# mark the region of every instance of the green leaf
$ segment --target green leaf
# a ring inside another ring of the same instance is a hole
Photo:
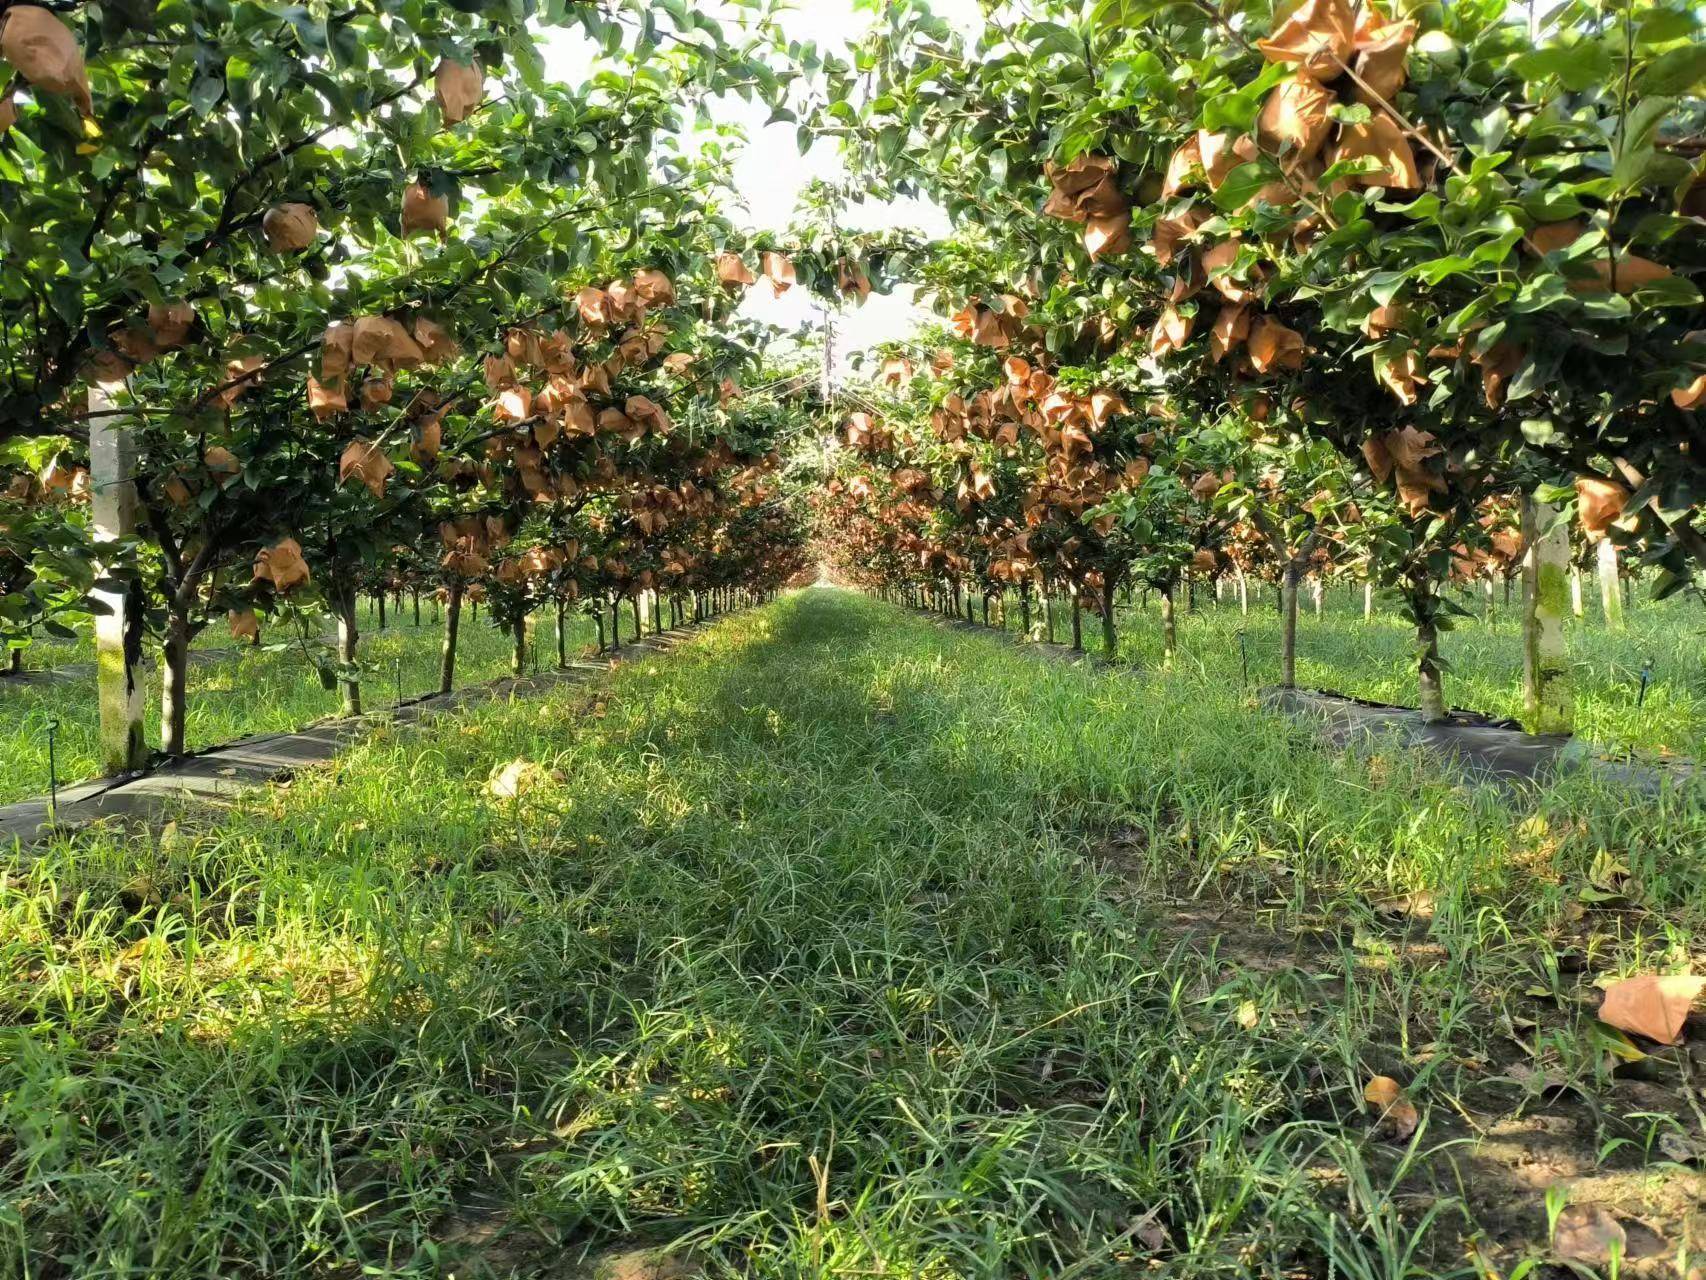
[[[1511,69],[1531,84],[1556,77],[1567,90],[1580,92],[1604,83],[1611,76],[1612,56],[1606,45],[1598,41],[1585,40],[1571,45],[1553,45],[1524,54],[1513,60]]]
[[[190,103],[199,116],[205,117],[209,115],[224,95],[225,87],[223,77],[216,75],[201,75],[193,82],[190,93]]]
[[[1697,42],[1683,47],[1672,49],[1656,58],[1639,76],[1638,83],[1644,93],[1667,95],[1687,95],[1698,91],[1706,80],[1706,43]]]
[[[1546,271],[1531,277],[1523,284],[1516,297],[1509,305],[1512,311],[1521,314],[1533,313],[1566,302],[1571,298],[1566,281],[1556,272]]]
[[[1614,149],[1611,181],[1615,189],[1622,193],[1632,193],[1642,185],[1655,152],[1654,142],[1660,125],[1676,104],[1668,97],[1644,98],[1633,106],[1624,122],[1617,145]]]
[[[1637,307],[1648,309],[1666,307],[1693,307],[1701,305],[1702,297],[1700,289],[1691,280],[1679,275],[1673,275],[1643,285],[1631,295],[1631,300]]]
[[[1226,211],[1236,210],[1249,203],[1260,189],[1273,179],[1269,164],[1259,161],[1237,165],[1213,193],[1213,200],[1217,208]]]

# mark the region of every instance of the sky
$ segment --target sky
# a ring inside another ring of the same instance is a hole
[[[768,109],[731,97],[713,105],[712,116],[719,123],[739,124],[751,141],[734,167],[734,186],[745,207],[745,222],[755,229],[783,230],[789,225],[802,189],[815,179],[837,182],[847,174],[833,143],[818,141],[804,157],[799,154],[794,124],[765,125]],[[834,317],[839,377],[848,373],[847,356],[881,341],[909,336],[931,314],[915,302],[912,289],[903,285],[890,296],[872,295],[863,305],[845,304]],[[790,39],[815,41],[822,50],[843,53],[874,21],[871,11],[855,9],[855,0],[800,0],[800,7],[780,14],[780,23]],[[912,228],[928,236],[947,235],[950,221],[940,208],[925,200],[907,199],[894,201],[865,201],[846,212],[844,225],[860,229]],[[748,291],[742,313],[791,330],[805,323],[822,324],[822,305],[803,289],[793,289],[778,300],[761,286]],[[547,73],[569,80],[585,73],[587,53],[573,35],[555,37],[547,49]],[[976,0],[931,0],[934,12],[964,30],[975,31],[983,20]],[[721,4],[704,5],[716,17]]]

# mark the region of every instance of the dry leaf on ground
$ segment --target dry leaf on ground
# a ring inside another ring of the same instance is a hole
[[[1419,1113],[1397,1081],[1387,1076],[1378,1076],[1371,1079],[1365,1088],[1364,1100],[1379,1111],[1379,1125],[1400,1140],[1408,1139],[1419,1125]]]
[[[1607,987],[1598,1016],[1601,1021],[1615,1028],[1665,1044],[1676,1043],[1695,1000],[1706,987],[1706,978],[1680,975],[1643,975],[1613,983]]]
[[[1614,1251],[1621,1257],[1627,1242],[1625,1230],[1611,1213],[1598,1205],[1571,1205],[1560,1213],[1553,1233],[1553,1248],[1559,1258],[1593,1264],[1601,1264],[1609,1261]]]

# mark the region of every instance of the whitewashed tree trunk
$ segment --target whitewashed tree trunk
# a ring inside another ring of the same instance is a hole
[[[1572,564],[1570,570],[1571,605],[1573,616],[1579,620],[1584,618],[1585,614],[1583,583],[1582,573],[1579,566]]]
[[[1619,572],[1618,550],[1609,538],[1602,536],[1597,543],[1597,565],[1602,609],[1607,629],[1618,633],[1624,629],[1624,613]]]
[[[161,737],[163,753],[173,756],[182,756],[186,749],[187,686],[188,654],[191,640],[189,622],[175,607],[170,607],[165,636],[161,648]]]
[[[1245,573],[1241,566],[1235,566],[1241,615],[1247,617],[1249,612],[1248,581]]]
[[[101,772],[108,776],[140,769],[147,761],[142,660],[144,602],[140,582],[133,581],[121,588],[96,588],[91,596],[104,610],[95,617]],[[110,416],[93,416],[89,419],[91,504],[96,559],[103,577],[112,572],[111,558],[118,542],[136,533],[138,508],[135,444],[121,419]],[[90,388],[89,403],[92,415],[110,415],[113,405],[108,387],[96,386]]]
[[[1524,721],[1529,732],[1568,734],[1574,730],[1573,682],[1565,629],[1570,551],[1567,527],[1556,509],[1525,494],[1521,508],[1525,547],[1523,570]]]
[[[359,631],[357,618],[358,598],[355,588],[342,588],[337,594],[337,658],[345,673],[339,680],[342,696],[342,711],[345,716],[359,716],[363,712],[360,680],[354,669],[358,653]]]
[[[1371,579],[1365,581],[1363,585],[1363,618],[1365,622],[1371,621],[1373,615],[1374,593],[1374,587]]]

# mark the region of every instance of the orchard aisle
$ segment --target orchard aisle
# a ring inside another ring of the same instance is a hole
[[[816,589],[720,622],[661,660],[634,658],[606,679],[374,736],[289,786],[244,797],[212,827],[187,822],[157,838],[93,832],[0,875],[0,1024],[34,1026],[0,1051],[0,1123],[26,1139],[0,1150],[0,1249],[48,1274],[206,1274],[239,1259],[262,1275],[590,1275],[656,1248],[679,1274],[1112,1275],[1150,1260],[1206,1272],[1367,1269],[1377,1248],[1414,1246],[1428,1274],[1459,1274],[1468,1248],[1504,1272],[1546,1246],[1549,1186],[1639,1254],[1674,1261],[1706,1188],[1686,1162],[1699,1047],[1609,1049],[1593,1021],[1594,979],[1651,961],[1652,937],[1699,956],[1706,816],[1693,809],[1653,816],[1571,778],[1512,812],[1509,794],[1455,785],[1403,758],[1344,761],[1218,682],[1178,675],[1132,682],[1053,662],[836,590]],[[1642,878],[1639,904],[1582,902],[1610,858]],[[28,1127],[46,1096],[78,1098],[52,1133]],[[1363,1095],[1382,1076],[1401,1093],[1374,1110]]]
[[[226,801],[250,788],[287,779],[299,769],[332,761],[353,742],[380,726],[417,724],[425,717],[447,714],[486,700],[535,696],[563,682],[579,682],[611,669],[622,656],[605,653],[573,659],[566,667],[536,670],[529,676],[507,676],[462,686],[449,694],[433,693],[413,696],[361,716],[326,718],[293,731],[256,734],[160,763],[135,776],[77,781],[59,788],[58,792],[0,806],[0,849],[18,841],[28,847],[61,832],[107,818],[151,823],[177,804]],[[690,627],[649,635],[626,646],[628,656],[666,652],[692,631]],[[200,656],[211,662],[228,651],[216,650]]]

